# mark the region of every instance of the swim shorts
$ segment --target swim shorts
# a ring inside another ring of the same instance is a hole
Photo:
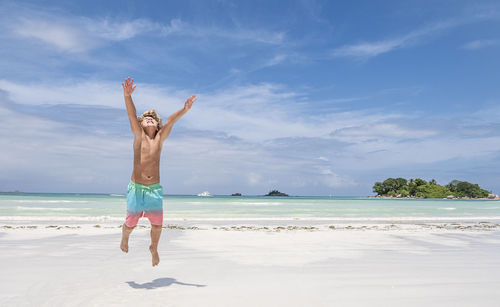
[[[127,212],[125,225],[129,227],[135,227],[142,216],[147,217],[150,221],[152,225],[162,225],[163,219],[163,188],[159,183],[148,185],[137,183],[131,180],[129,184],[128,184],[126,197],[127,201]]]

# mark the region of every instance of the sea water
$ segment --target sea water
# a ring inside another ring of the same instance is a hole
[[[164,195],[163,202],[165,219],[264,219],[294,219],[317,220],[326,219],[343,220],[400,219],[398,220],[449,219],[460,220],[475,219],[500,220],[500,200],[416,199],[389,199],[358,197],[302,197],[226,196],[203,197],[184,195]],[[14,220],[20,219],[61,220],[122,220],[126,213],[126,195],[114,194],[63,194],[41,193],[0,193],[0,219]]]

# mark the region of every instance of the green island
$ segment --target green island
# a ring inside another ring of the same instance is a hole
[[[381,182],[376,182],[373,187],[373,192],[377,193],[376,197],[407,198],[448,198],[475,199],[479,198],[498,199],[500,197],[490,191],[488,191],[483,189],[477,184],[470,183],[465,181],[454,180],[444,186],[438,184],[434,179],[427,181],[419,178],[415,179],[395,178],[389,178]]]
[[[289,196],[288,194],[281,192],[277,190],[273,190],[271,191],[265,195],[263,196]]]

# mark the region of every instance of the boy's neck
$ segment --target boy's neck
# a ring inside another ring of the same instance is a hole
[[[157,131],[155,128],[154,130],[148,127],[144,129],[145,133],[149,138],[154,139],[155,135],[156,136]]]

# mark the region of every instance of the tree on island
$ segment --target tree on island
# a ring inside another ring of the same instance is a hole
[[[480,188],[478,184],[473,184],[468,182],[462,181],[454,180],[447,185],[446,186],[455,196],[462,197],[480,198],[488,196],[489,192]]]
[[[263,196],[289,196],[288,194],[280,192],[277,190],[273,190],[271,191],[267,194]]]
[[[389,178],[382,182],[376,182],[373,187],[373,192],[377,193],[378,196],[401,197],[439,198],[445,198],[449,196],[458,197],[483,198],[488,196],[489,192],[480,188],[478,184],[474,184],[464,181],[454,180],[444,187],[440,185],[433,179],[428,182],[420,178],[407,180],[403,178]]]

